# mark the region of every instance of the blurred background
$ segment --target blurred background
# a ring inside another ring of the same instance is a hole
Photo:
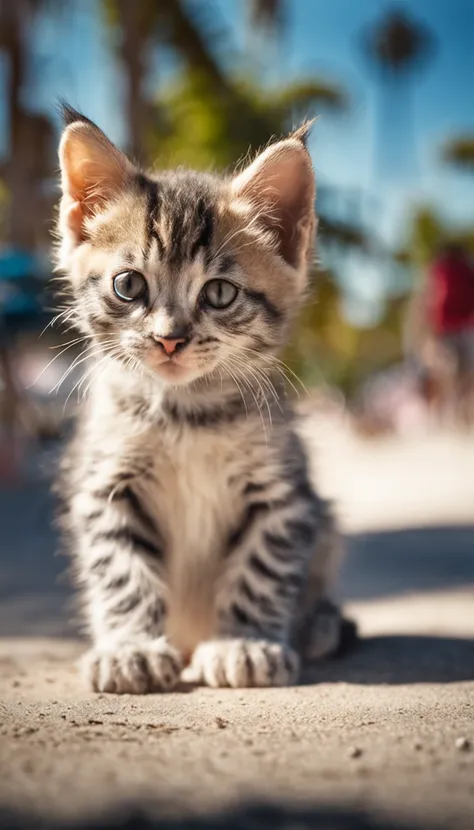
[[[83,804],[145,791],[155,798],[160,777],[166,789],[183,780],[195,792],[213,792],[214,780],[241,798],[235,781],[261,777],[271,787],[279,768],[301,797],[303,781],[309,799],[373,798],[397,811],[417,803],[422,827],[430,815],[439,827],[474,826],[451,821],[453,811],[472,814],[473,753],[472,684],[474,668],[474,368],[474,0],[0,0],[0,698],[19,708],[11,724],[6,706],[0,722],[0,804]],[[58,454],[87,388],[89,372],[64,309],[52,290],[52,232],[58,196],[57,148],[61,126],[56,103],[61,97],[85,114],[143,165],[226,168],[307,118],[317,117],[309,144],[317,176],[320,223],[313,292],[284,358],[307,419],[323,494],[335,499],[348,550],[339,586],[349,614],[357,620],[364,642],[343,660],[316,667],[314,689],[288,690],[290,707],[265,705],[252,740],[241,742],[240,724],[252,724],[252,706],[237,712],[235,695],[226,697],[230,722],[215,717],[213,696],[181,700],[97,703],[78,686],[72,663],[82,649],[65,558],[52,555],[61,547],[53,525],[54,506],[50,491]],[[177,724],[159,735],[149,766],[143,766],[145,733],[123,732],[126,706]],[[101,705],[120,714],[106,751],[106,725],[91,736]],[[235,743],[211,765],[210,758],[225,725]],[[302,741],[287,730],[288,713],[301,711]],[[201,732],[193,727],[193,710],[211,713]],[[252,743],[269,748],[266,762],[261,752],[251,761]],[[194,777],[201,768],[203,788]]]
[[[318,180],[319,243],[315,290],[286,356],[291,369],[322,399],[343,405],[356,431],[367,436],[429,429],[433,421],[469,421],[469,371],[474,349],[466,332],[474,315],[474,291],[469,254],[474,245],[474,114],[472,103],[474,4],[469,0],[410,0],[331,0],[168,0],[0,0],[0,342],[2,373],[0,383],[0,468],[4,477],[22,473],[39,446],[58,437],[82,391],[84,366],[68,371],[77,351],[64,319],[52,320],[60,311],[50,289],[53,215],[57,197],[58,99],[62,97],[99,124],[112,139],[143,164],[163,166],[178,164],[223,169],[307,117],[318,116],[309,142]],[[444,321],[440,295],[449,283],[464,311]],[[452,242],[462,246],[454,265],[441,248]]]
[[[342,503],[346,531],[471,521],[474,500],[473,443],[470,432],[474,344],[474,115],[472,81],[474,74],[474,2],[463,0],[123,0],[0,0],[0,432],[1,526],[10,558],[24,550],[28,562],[48,561],[52,550],[51,509],[45,486],[72,415],[87,388],[88,366],[80,362],[74,331],[68,330],[68,315],[52,292],[52,231],[58,194],[57,144],[61,127],[57,104],[61,97],[95,121],[111,138],[143,165],[177,165],[224,169],[307,118],[317,117],[309,142],[318,181],[317,209],[320,224],[313,293],[285,356],[302,403],[333,431],[324,433],[323,451],[330,456],[322,481]],[[1,594],[8,597],[19,579],[6,571]],[[36,567],[23,569],[20,581],[36,586]],[[59,566],[44,569],[47,590]],[[472,532],[462,540],[462,571]]]

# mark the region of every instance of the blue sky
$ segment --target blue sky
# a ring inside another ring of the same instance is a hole
[[[313,131],[311,148],[319,181],[347,188],[361,189],[373,202],[372,220],[378,233],[392,241],[402,238],[410,206],[423,201],[435,204],[449,221],[474,222],[474,178],[451,171],[439,162],[440,147],[450,134],[474,130],[474,0],[341,0],[290,0],[288,26],[272,76],[273,81],[311,75],[331,79],[341,84],[349,95],[350,105],[346,114],[336,116],[323,112]],[[121,113],[121,87],[113,61],[113,44],[97,21],[100,3],[95,0],[69,0],[55,19],[43,18],[32,34],[35,50],[31,77],[40,79],[31,89],[29,96],[31,106],[52,111],[58,96],[63,96],[97,122],[120,144],[126,135]],[[412,86],[413,130],[406,135],[404,122],[398,124],[397,109],[387,115],[383,132],[400,151],[397,155],[400,167],[395,177],[377,169],[375,163],[375,142],[380,115],[377,109],[377,88],[361,55],[358,33],[394,5],[407,8],[409,13],[429,26],[438,42],[435,58]],[[211,19],[228,27],[230,40],[220,45],[221,54],[231,55],[245,44],[244,0],[201,0],[201,5],[209,6]],[[161,77],[166,67],[157,66]],[[3,105],[0,97],[0,120]]]
[[[360,187],[374,198],[374,219],[383,235],[393,239],[402,233],[408,205],[423,201],[434,202],[449,221],[474,221],[474,179],[452,171],[439,163],[440,148],[448,136],[464,130],[474,132],[474,0],[340,0],[295,0],[289,6],[289,24],[283,50],[284,66],[280,76],[290,77],[312,74],[337,81],[349,92],[350,106],[347,114],[335,117],[323,112],[313,132],[312,149],[316,170],[320,179],[346,187]],[[397,108],[389,116],[382,133],[392,146],[386,148],[386,155],[399,138],[398,176],[377,168],[375,157],[382,113],[377,109],[377,97],[380,88],[369,72],[360,50],[360,32],[395,5],[405,9],[431,30],[437,42],[437,48],[431,61],[407,91],[411,101],[412,129],[404,133],[405,123],[396,124]],[[237,0],[219,0],[219,8],[229,22],[240,18],[242,4]]]

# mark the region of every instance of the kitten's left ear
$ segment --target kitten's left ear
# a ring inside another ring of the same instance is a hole
[[[285,139],[271,145],[260,154],[251,165],[233,179],[232,192],[236,198],[249,203],[260,223],[271,232],[279,254],[291,267],[298,268],[306,263],[312,246],[315,226],[315,183],[313,167],[306,143],[311,124],[306,124]]]

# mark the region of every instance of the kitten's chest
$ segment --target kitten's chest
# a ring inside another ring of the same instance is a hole
[[[156,491],[154,508],[169,545],[173,559],[182,555],[204,557],[212,557],[217,553],[216,548],[226,531],[231,526],[236,507],[236,483],[244,471],[235,447],[228,436],[194,430],[185,433],[176,438],[165,435],[158,444],[155,462]]]
[[[215,608],[215,587],[222,561],[222,552],[237,509],[235,483],[243,470],[230,440],[213,432],[213,436],[194,432],[168,444],[164,440],[157,452],[155,471],[157,486],[155,497],[155,511],[166,542],[166,560],[169,591],[167,621],[167,632],[175,644],[185,653],[191,653],[197,642],[212,637],[216,629]]]

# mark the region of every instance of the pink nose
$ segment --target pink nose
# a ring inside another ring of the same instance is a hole
[[[186,338],[178,338],[156,337],[155,335],[154,340],[160,344],[168,356],[171,356],[174,352],[178,350],[178,347],[186,342]]]

